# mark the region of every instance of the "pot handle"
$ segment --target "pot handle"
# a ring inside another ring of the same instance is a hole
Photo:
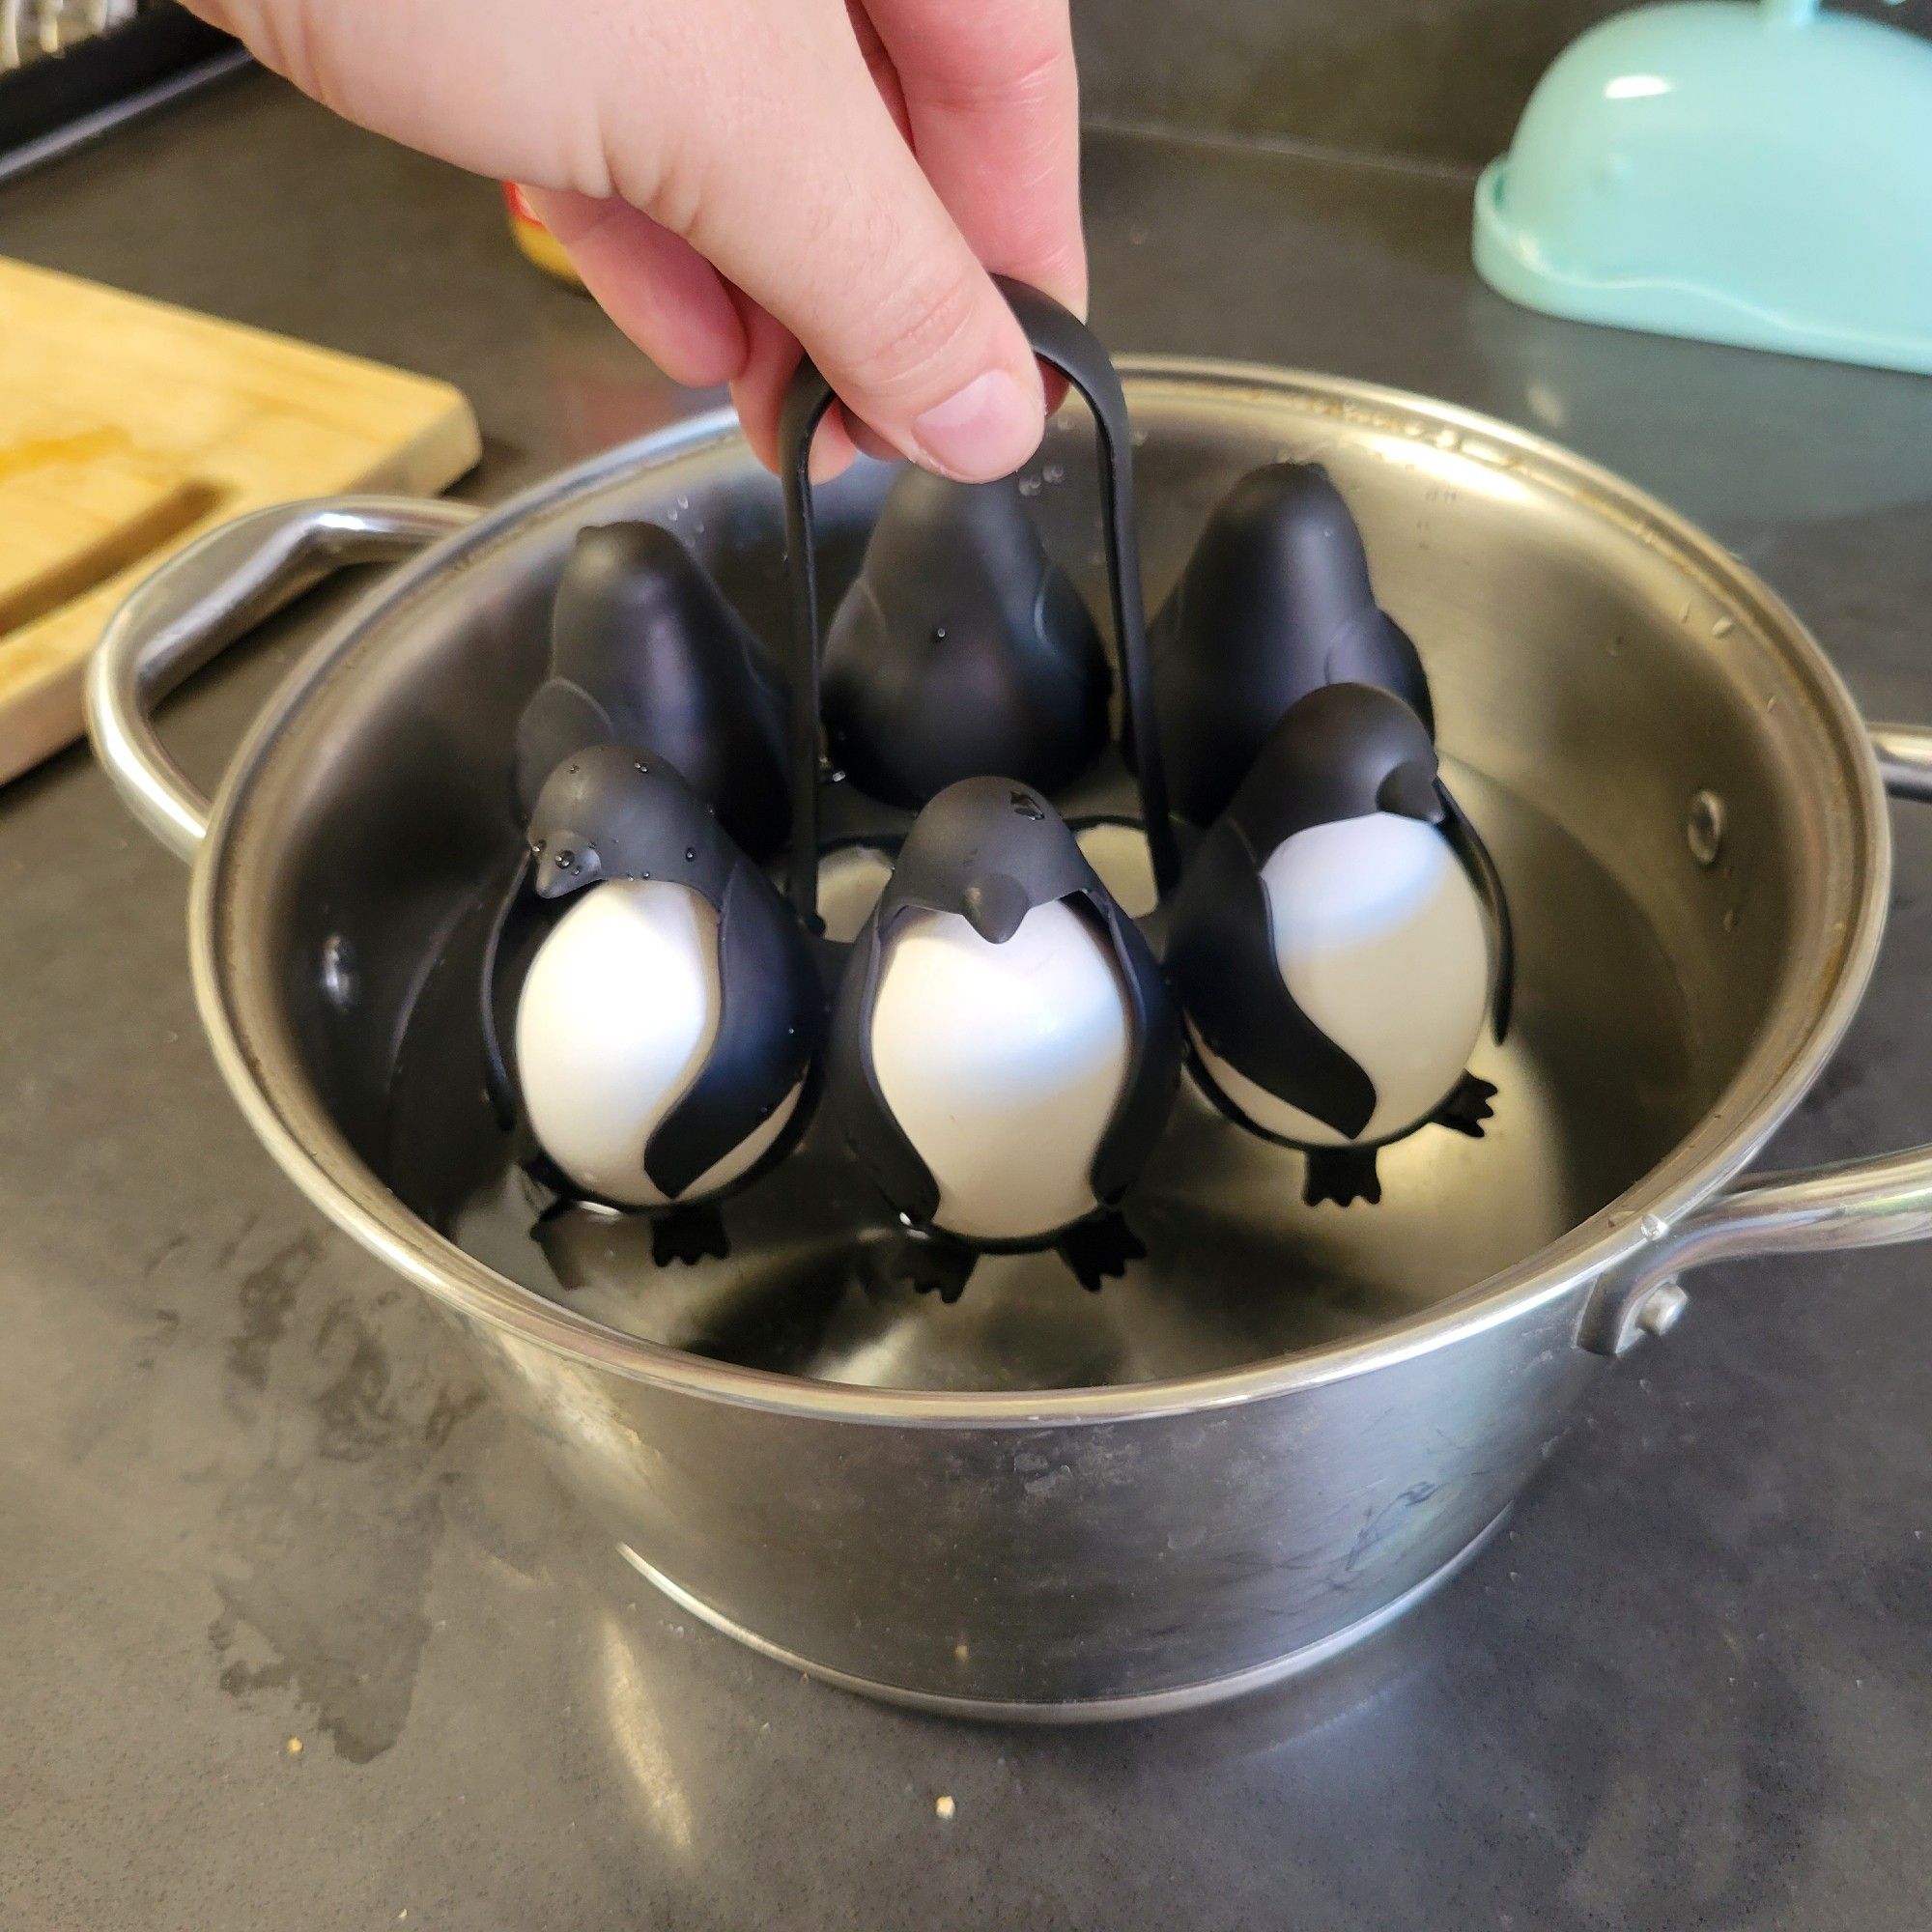
[[[1689,1268],[1772,1250],[1820,1252],[1901,1243],[1932,1236],[1932,1144],[1888,1155],[1837,1163],[1808,1171],[1740,1179],[1657,1236],[1633,1272],[1601,1286],[1586,1309],[1578,1340],[1596,1352],[1620,1355],[1645,1335],[1665,1333],[1688,1303],[1678,1276]],[[1889,724],[1870,728],[1884,785],[1892,797],[1932,804],[1932,727]]]
[[[170,692],[267,617],[340,567],[399,557],[467,527],[481,513],[474,506],[433,499],[371,495],[309,500],[261,509],[218,526],[164,563],[137,586],[109,620],[88,666],[85,694],[88,729],[97,755],[129,810],[158,840],[191,862],[207,831],[211,805],[155,736],[152,714]]]

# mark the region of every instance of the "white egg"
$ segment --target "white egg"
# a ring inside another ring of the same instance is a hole
[[[718,916],[707,901],[685,887],[662,881],[616,880],[591,886],[566,913],[536,953],[520,997],[516,1035],[518,1082],[533,1133],[549,1156],[586,1192],[625,1207],[663,1207],[668,1199],[644,1173],[643,1152],[650,1135],[691,1085],[709,1055],[719,1025]],[[772,1116],[681,1193],[679,1200],[698,1201],[741,1177],[771,1148],[798,1101],[796,1087]]]
[[[1456,1086],[1485,1025],[1490,994],[1489,940],[1484,911],[1468,877],[1439,830],[1412,818],[1380,813],[1307,829],[1277,846],[1263,868],[1277,965],[1297,1006],[1330,1040],[1348,1052],[1374,1083],[1378,1103],[1359,1142],[1390,1139],[1419,1124]],[[1243,1113],[1267,1131],[1311,1146],[1350,1145],[1350,1138],[1268,1093],[1207,1049],[1196,1033],[1195,1044],[1217,1085]]]
[[[871,1059],[880,1095],[939,1185],[938,1227],[972,1239],[1023,1240],[1055,1231],[1094,1210],[1091,1163],[1126,1086],[1131,1045],[1128,999],[1111,953],[1092,927],[1063,903],[1034,907],[1006,944],[993,945],[957,913],[921,912],[906,916],[887,943],[871,1020]]]

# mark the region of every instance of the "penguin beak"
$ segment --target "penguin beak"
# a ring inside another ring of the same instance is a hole
[[[1397,766],[1385,777],[1377,794],[1377,805],[1379,810],[1431,824],[1441,824],[1446,811],[1436,784],[1435,771],[1423,762],[1412,760]]]
[[[594,881],[601,876],[601,862],[594,846],[568,831],[559,831],[545,841],[544,849],[536,858],[535,888],[540,898],[551,899],[563,895]]]
[[[1011,938],[1030,910],[1024,889],[1008,874],[994,873],[978,876],[966,886],[961,898],[961,911],[979,935],[993,945],[1002,945]]]

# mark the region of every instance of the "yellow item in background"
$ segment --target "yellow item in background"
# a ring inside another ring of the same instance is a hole
[[[515,184],[505,182],[503,188],[512,235],[526,257],[556,279],[581,289],[582,284],[567,253],[535,214],[523,189]]]

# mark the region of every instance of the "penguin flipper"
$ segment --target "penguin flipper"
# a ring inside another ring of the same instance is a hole
[[[815,966],[791,912],[763,874],[745,862],[730,872],[719,909],[720,1007],[716,1036],[699,1073],[648,1137],[642,1164],[650,1180],[671,1201],[757,1129],[805,1078],[819,1032],[822,1004]],[[782,988],[782,997],[770,997],[773,986]]]
[[[1421,721],[1433,740],[1435,734],[1435,723],[1432,691],[1419,651],[1406,632],[1384,612],[1378,612],[1383,630],[1383,656],[1387,668],[1383,682],[1408,704]]]
[[[1167,967],[1187,1013],[1208,1048],[1270,1094],[1351,1139],[1365,1129],[1377,1107],[1377,1093],[1368,1074],[1303,1013],[1281,978],[1274,948],[1272,923],[1258,863],[1239,828],[1224,817],[1199,846],[1177,895]]]
[[[1378,1170],[1378,1149],[1374,1147],[1312,1149],[1307,1151],[1303,1201],[1310,1208],[1328,1201],[1345,1208],[1361,1199],[1378,1206],[1383,1197]]]
[[[889,1108],[879,1087],[871,1053],[870,1031],[885,950],[880,912],[875,909],[851,948],[835,1006],[826,1059],[829,1090],[845,1138],[893,1208],[916,1228],[925,1229],[939,1207],[940,1187]]]
[[[1372,602],[1350,619],[1330,645],[1324,666],[1326,683],[1360,683],[1378,687],[1401,698],[1416,715],[1433,740],[1435,732],[1433,696],[1420,654],[1406,632]]]
[[[1179,1082],[1183,1051],[1182,1034],[1173,999],[1147,940],[1111,895],[1101,892],[1081,901],[1102,922],[1127,995],[1132,1025],[1128,1064],[1121,1101],[1096,1149],[1089,1177],[1096,1201],[1111,1207],[1144,1164],[1165,1128]]]
[[[1104,1278],[1124,1276],[1129,1263],[1146,1259],[1148,1249],[1118,1211],[1089,1217],[1064,1230],[1056,1243],[1057,1250],[1080,1284],[1091,1293],[1098,1293]]]
[[[1515,947],[1512,918],[1498,868],[1476,828],[1446,786],[1438,780],[1436,788],[1445,808],[1443,831],[1483,900],[1490,915],[1492,947],[1492,1005],[1493,1037],[1499,1044],[1506,1038],[1513,1013],[1515,991]]]
[[[516,1124],[517,1109],[514,1084],[497,1015],[500,992],[497,982],[506,932],[523,901],[532,859],[526,851],[510,878],[491,919],[484,941],[479,969],[479,1017],[483,1048],[485,1091],[500,1128],[507,1132]]]
[[[548,778],[571,755],[590,745],[615,742],[620,734],[606,709],[582,685],[554,674],[537,690],[524,709],[517,725],[515,755],[515,789],[520,821],[526,821]]]
[[[663,1210],[651,1216],[652,1257],[655,1265],[663,1268],[673,1264],[694,1264],[707,1258],[724,1259],[729,1255],[729,1241],[723,1218],[716,1207],[709,1204],[689,1204]]]
[[[1429,1117],[1431,1122],[1472,1138],[1484,1138],[1486,1130],[1483,1123],[1492,1117],[1493,1111],[1490,1103],[1498,1091],[1494,1085],[1465,1070],[1459,1083]]]

